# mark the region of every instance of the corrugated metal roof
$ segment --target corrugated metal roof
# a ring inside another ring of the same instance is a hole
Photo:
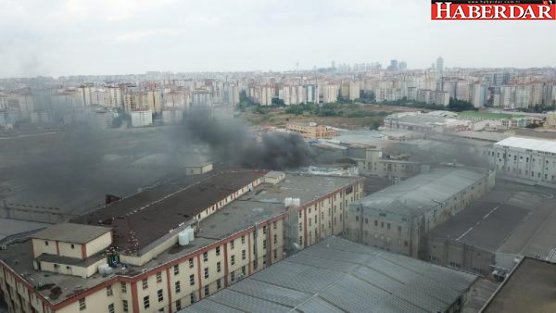
[[[511,147],[539,151],[552,153],[556,153],[556,140],[540,139],[527,138],[515,137],[509,137],[494,144],[500,146]]]
[[[456,194],[483,178],[487,174],[461,168],[444,168],[442,169],[435,169],[428,173],[421,174],[411,178],[361,199],[359,203],[366,209],[389,212],[405,215],[414,215],[422,213],[449,199]],[[365,213],[373,213],[370,211],[365,209]]]
[[[420,313],[444,311],[462,295],[475,280],[477,276],[441,267],[408,257],[393,254],[335,237],[331,237],[246,279],[197,303],[181,312],[212,312],[216,309],[220,312],[235,312],[239,310],[251,312],[334,312]]]

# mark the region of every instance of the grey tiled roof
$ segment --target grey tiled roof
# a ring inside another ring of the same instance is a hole
[[[251,312],[360,312],[395,313],[402,312],[413,313],[445,311],[467,290],[477,277],[470,274],[456,271],[400,255],[393,254],[335,237],[331,237],[314,245],[203,300],[180,312]]]

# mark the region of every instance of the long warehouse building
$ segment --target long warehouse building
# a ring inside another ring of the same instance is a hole
[[[351,205],[348,211],[348,220],[346,230],[347,237],[357,242],[405,255],[427,259],[427,249],[426,236],[432,229],[446,221],[463,209],[472,201],[478,198],[494,187],[495,181],[495,171],[483,171],[454,167],[433,169],[429,172],[421,174],[370,195]]]
[[[354,313],[359,312],[382,313],[420,313],[441,312],[452,313],[461,312],[470,292],[471,287],[479,278],[474,275],[449,269],[404,256],[369,247],[336,237],[330,237],[260,272],[179,312],[182,313],[210,313],[214,312],[229,313],[252,312],[307,312]]]
[[[360,177],[317,176],[246,170],[234,170],[205,175],[181,188],[158,187],[119,201],[67,223],[59,224],[33,234],[31,238],[8,246],[6,250],[0,251],[0,289],[8,305],[10,313],[107,312],[175,312],[284,258],[288,253],[314,244],[327,237],[345,231],[346,207],[363,196],[363,183]]]

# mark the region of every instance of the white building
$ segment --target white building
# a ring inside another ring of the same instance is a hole
[[[151,126],[153,122],[152,117],[152,112],[150,111],[134,111],[130,113],[131,117],[131,123],[132,127],[140,127]]]
[[[492,148],[488,151],[489,162],[503,176],[532,181],[542,184],[556,184],[556,141],[552,140],[514,137],[510,137],[494,144]]]

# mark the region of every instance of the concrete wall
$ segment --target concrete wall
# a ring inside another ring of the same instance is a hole
[[[94,255],[99,252],[102,251],[108,247],[112,244],[112,234],[111,232],[107,232],[99,237],[87,243],[85,247],[86,254],[86,258],[87,257]]]
[[[84,259],[83,256],[83,248],[81,248],[85,245],[62,242],[57,242],[58,246],[59,255],[61,256],[65,256],[78,259]]]
[[[34,256],[37,257],[43,254],[57,255],[58,253],[57,245],[56,241],[48,240],[36,239],[32,239],[33,253]]]
[[[453,240],[449,240],[442,238],[429,238],[428,245],[429,260],[433,263],[453,268],[467,271],[482,275],[489,275],[492,271],[495,264],[495,256],[494,252],[469,245]]]
[[[528,150],[517,148],[494,145],[488,152],[488,158],[491,165],[495,168],[498,173],[508,177],[513,177],[530,181],[548,184],[556,184],[556,154]]]

